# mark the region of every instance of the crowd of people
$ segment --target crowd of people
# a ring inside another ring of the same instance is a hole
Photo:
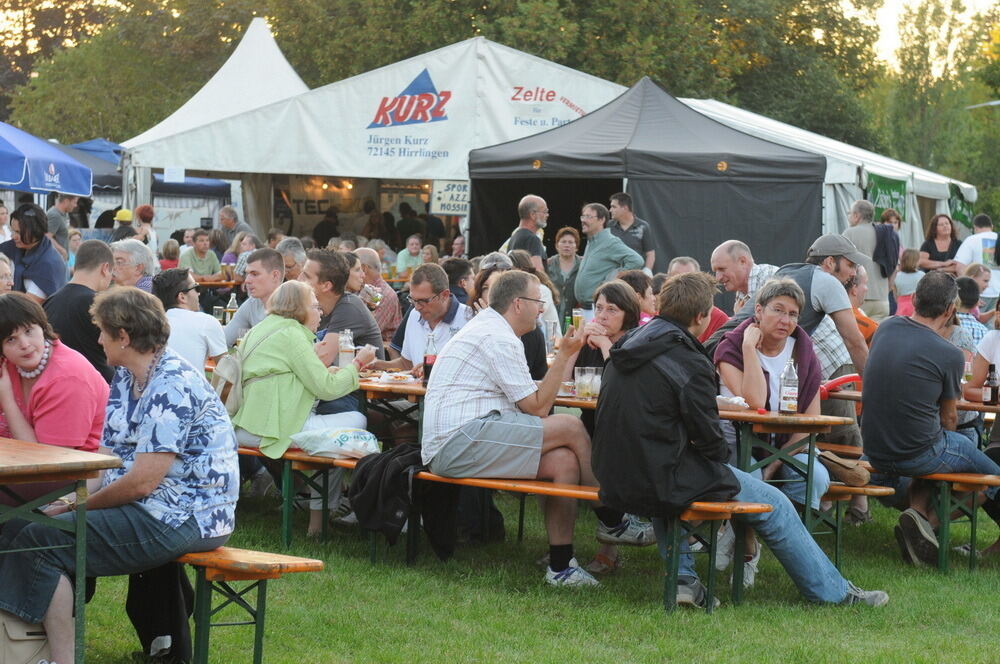
[[[239,489],[261,496],[274,486],[267,459],[280,458],[298,432],[369,429],[388,445],[415,434],[363,411],[356,392],[363,369],[423,373],[426,348],[435,348],[419,441],[422,464],[443,477],[529,478],[600,487],[601,502],[593,507],[598,552],[585,566],[576,560],[573,538],[577,501],[550,497],[542,503],[549,546],[544,580],[555,586],[591,586],[621,566],[620,546],[664,545],[663,520],[697,499],[768,502],[774,511],[748,517],[744,583],[755,584],[762,539],[809,601],[882,606],[886,592],[861,590],[841,576],[801,523],[799,509],[827,509],[821,500],[837,471],[800,449],[795,457],[814,477],[810,496],[793,468],[776,462],[751,475],[736,468],[737,432],[719,417],[719,402],[778,411],[784,368],[796,368],[798,413],[846,415],[853,423],[832,431],[827,440],[859,446],[878,471],[871,480],[897,489],[889,503],[901,510],[895,532],[903,559],[912,564],[935,564],[938,546],[927,488],[910,477],[944,471],[1000,474],[1000,434],[984,450],[983,418],[956,410],[957,399],[982,400],[989,366],[1000,364],[1000,330],[994,329],[1000,272],[992,259],[997,237],[987,216],[974,219],[975,232],[960,243],[950,217],[936,214],[920,251],[899,246],[900,215],[889,209],[877,223],[869,202],[854,202],[844,234],[824,234],[803,250],[803,262],[779,266],[757,263],[749,243],[730,238],[708,255],[708,273],[693,256],[657,257],[648,223],[635,215],[627,193],[582,206],[579,226],[558,228],[551,257],[540,238],[550,216],[545,199],[527,194],[517,206],[519,223],[501,250],[469,259],[460,233],[450,242],[443,227],[409,209],[393,230],[405,238],[397,254],[381,237],[336,235],[336,224],[320,226],[312,237],[287,237],[274,229],[262,239],[229,206],[221,210],[217,230],[191,229],[158,243],[150,205],[117,212],[122,226],[140,222],[108,243],[76,237],[64,224],[72,197],[59,197],[49,213],[29,203],[9,214],[10,239],[0,245],[0,436],[119,455],[123,468],[106,473],[89,502],[88,575],[127,574],[163,565],[181,553],[215,548],[231,534]],[[0,546],[23,551],[0,557],[0,608],[31,622],[45,622],[56,661],[71,661],[71,548],[41,553],[30,548],[72,540],[72,534],[32,523],[5,523]],[[596,409],[579,416],[552,412],[556,395],[580,368],[603,371]],[[204,368],[232,351],[242,366],[241,406],[231,415],[204,377]],[[863,414],[859,423],[852,403],[820,400],[820,383],[851,372],[863,375]],[[343,475],[336,475],[326,497],[311,489],[309,534],[321,532],[322,503],[344,512]],[[702,607],[705,595],[685,542],[678,602]],[[207,303],[235,296],[240,304],[224,326]],[[847,518],[859,527],[873,518],[865,497],[854,498]],[[351,361],[337,360],[344,331],[358,348]],[[736,296],[732,316],[714,305],[720,289]],[[1000,502],[994,490],[983,498],[986,512],[1000,523]],[[722,542],[721,565],[731,562],[735,539],[730,526]],[[72,521],[72,501],[49,505],[48,514]],[[802,446],[799,433],[770,441],[790,451]],[[237,445],[259,448],[265,458],[237,457]],[[52,489],[41,485],[20,488],[24,501]],[[374,206],[365,229],[386,234]],[[1000,540],[983,553],[1000,553]]]

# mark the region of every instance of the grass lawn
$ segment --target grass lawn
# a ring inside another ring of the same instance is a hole
[[[368,562],[368,541],[355,530],[336,530],[326,544],[305,540],[305,515],[299,512],[291,554],[322,559],[327,565],[323,573],[290,575],[269,586],[264,660],[269,663],[384,662],[763,662],[803,663],[914,662],[997,663],[996,629],[1000,621],[1000,561],[983,561],[979,570],[971,575],[960,557],[949,575],[903,565],[892,532],[897,513],[874,505],[875,522],[849,530],[845,538],[845,575],[860,587],[888,590],[891,603],[885,608],[813,606],[802,600],[774,558],[765,550],[757,583],[739,608],[728,603],[728,574],[720,575],[723,606],[712,615],[684,610],[668,616],[662,609],[662,568],[655,547],[627,550],[625,567],[602,581],[601,588],[574,590],[547,587],[534,561],[547,550],[538,506],[530,498],[525,542],[460,546],[453,561],[439,563],[424,542],[417,565],[406,567],[402,542],[386,552],[377,567]],[[87,657],[98,664],[126,664],[140,646],[124,613],[126,578],[100,579],[97,595],[88,608]],[[241,502],[232,546],[280,552],[278,503],[246,500]],[[252,627],[213,629],[211,662],[251,662]],[[595,517],[584,507],[577,524],[576,545],[581,564],[593,555]],[[496,499],[507,520],[510,541],[516,533],[517,499],[503,494]],[[980,548],[998,536],[997,527],[981,512]],[[954,528],[959,544],[969,535],[966,525]]]

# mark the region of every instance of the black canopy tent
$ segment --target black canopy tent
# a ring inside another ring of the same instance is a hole
[[[525,138],[471,151],[469,166],[471,184],[470,253],[482,254],[500,247],[516,225],[516,204],[525,192],[544,196],[552,213],[547,241],[551,243],[555,227],[578,224],[580,204],[595,201],[607,205],[609,195],[623,189],[633,197],[635,214],[650,223],[657,253],[656,270],[662,271],[673,256],[690,255],[707,267],[710,251],[725,239],[738,238],[750,244],[758,261],[778,264],[801,260],[809,244],[821,233],[822,193],[826,158],[749,136],[696,112],[667,93],[646,76],[618,98],[571,123]]]

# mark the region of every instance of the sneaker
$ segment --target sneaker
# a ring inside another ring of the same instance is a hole
[[[744,562],[743,581],[744,588],[748,589],[754,587],[756,575],[759,570],[759,564],[761,553],[761,547],[760,543],[755,541],[755,545],[756,549],[755,554],[745,556]]]
[[[600,543],[635,546],[649,546],[656,543],[655,537],[651,523],[638,521],[633,518],[626,517],[617,526],[609,527],[598,521],[596,538]]]
[[[588,572],[595,575],[611,573],[621,568],[623,564],[623,558],[620,553],[613,559],[601,553],[596,553],[595,557],[583,568]]]
[[[884,591],[878,590],[868,591],[860,589],[852,583],[848,582],[848,592],[846,597],[839,604],[849,606],[851,605],[862,604],[875,607],[886,605],[889,601],[889,595]]]
[[[551,567],[547,567],[544,581],[550,585],[557,586],[573,587],[578,586],[598,586],[600,582],[580,566],[574,556],[570,561],[569,566],[564,570],[557,572],[553,571]]]
[[[715,566],[718,571],[723,571],[729,567],[733,560],[735,548],[735,531],[731,523],[727,523],[719,530],[717,540],[716,549]]]
[[[914,509],[910,508],[902,512],[894,532],[904,560],[909,564],[935,566],[938,558],[938,542],[930,523]]]
[[[683,582],[683,580],[679,580],[677,590],[677,605],[706,609],[706,599],[707,593],[703,584],[696,578],[691,578],[690,582]],[[719,598],[713,598],[713,608],[718,608],[720,604]]]
[[[354,511],[351,511],[346,514],[331,519],[332,524],[349,527],[358,525],[358,520]]]
[[[266,469],[262,468],[250,479],[250,486],[246,497],[255,498],[262,498],[267,496],[272,493],[277,495],[277,489],[272,476]]]

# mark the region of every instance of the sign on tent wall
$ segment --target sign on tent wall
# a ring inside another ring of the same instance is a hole
[[[872,203],[875,209],[874,219],[878,220],[886,209],[895,209],[906,221],[906,191],[907,183],[903,180],[899,180],[869,173],[868,178],[868,187],[865,199]]]

